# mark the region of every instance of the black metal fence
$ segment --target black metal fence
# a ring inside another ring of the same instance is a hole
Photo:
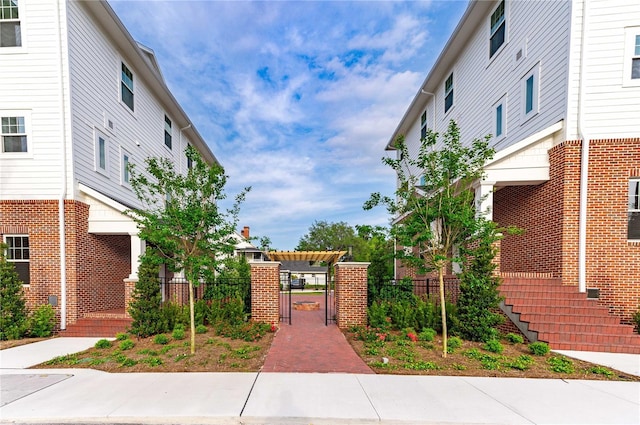
[[[435,302],[439,302],[439,282],[438,278],[431,278],[415,279],[405,278],[400,280],[390,279],[383,280],[377,279],[370,279],[368,283],[368,303],[369,307],[374,301],[398,301],[411,299],[414,295],[434,300]],[[459,297],[460,291],[459,279],[455,277],[444,277],[444,285],[445,299],[450,302],[456,304]]]
[[[251,300],[250,279],[240,279],[222,278],[210,281],[201,281],[198,285],[194,286],[194,300],[219,300],[242,299],[244,302],[244,309],[246,313],[251,313]],[[159,278],[162,297],[163,302],[173,302],[182,305],[188,305],[189,301],[189,282],[184,278]]]

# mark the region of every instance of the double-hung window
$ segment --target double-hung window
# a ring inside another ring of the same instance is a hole
[[[444,111],[445,113],[449,111],[449,110],[453,105],[454,100],[453,83],[453,73],[451,73],[445,82],[445,100]]]
[[[134,111],[134,78],[133,74],[123,62],[121,65],[121,101],[128,106],[131,111]]]
[[[623,75],[623,86],[631,86],[636,87],[640,86],[640,26],[625,28],[625,39]]]
[[[421,140],[425,139],[427,135],[427,112],[426,110],[422,113],[421,118]]]
[[[186,155],[187,163],[187,168],[190,169],[193,167],[193,162],[192,158],[188,155]]]
[[[7,235],[3,238],[6,245],[7,245],[6,256],[7,261],[13,263],[19,278],[24,284],[30,284],[30,248],[28,235]]]
[[[1,126],[2,150],[3,153],[24,153],[28,152],[27,136],[25,124],[25,116],[4,116],[0,118]]]
[[[627,238],[630,240],[640,240],[640,177],[636,178],[629,179],[628,200],[628,227]]]
[[[164,136],[164,140],[165,146],[167,146],[170,150],[172,147],[172,123],[170,119],[165,115],[164,119],[165,121]]]
[[[0,0],[0,48],[7,47],[18,47],[22,46],[21,25],[19,14],[18,0]]]
[[[490,59],[505,42],[506,23],[505,18],[505,1],[503,0],[500,3],[492,14],[490,21]]]

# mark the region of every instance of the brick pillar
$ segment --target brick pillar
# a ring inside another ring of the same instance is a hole
[[[493,272],[493,275],[498,276],[500,275],[501,271],[500,265],[501,255],[501,239],[494,241],[493,244],[494,248],[496,248],[496,251],[495,256],[491,262],[496,265],[496,267]]]
[[[257,262],[250,263],[251,269],[251,307],[252,321],[274,324],[278,323],[280,318],[279,305],[280,283],[280,262]]]
[[[133,279],[128,278],[124,280],[124,293],[125,291],[124,297],[125,313],[126,317],[130,318],[131,316],[129,312],[129,308],[130,304],[133,300],[133,295],[136,284],[139,280],[137,278]]]
[[[347,328],[351,326],[365,326],[367,323],[367,270],[370,263],[343,262],[335,264],[336,300],[336,323],[339,328]]]

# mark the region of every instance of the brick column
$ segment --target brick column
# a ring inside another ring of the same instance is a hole
[[[251,307],[252,321],[274,324],[278,323],[280,318],[279,305],[280,283],[280,262],[254,262],[250,263],[251,269]]]
[[[370,263],[343,262],[335,264],[336,300],[336,323],[339,328],[347,328],[351,326],[365,326],[367,323],[367,270]]]
[[[125,315],[130,318],[131,316],[129,312],[129,306],[133,299],[133,295],[136,284],[138,282],[138,278],[133,279],[129,278],[124,279],[124,293],[125,291],[124,297]]]

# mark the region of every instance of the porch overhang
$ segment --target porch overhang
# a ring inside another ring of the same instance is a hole
[[[90,206],[89,211],[88,232],[94,234],[120,234],[137,235],[138,231],[136,223],[128,216],[123,212],[132,209],[83,184],[79,184],[80,200],[86,203]]]

